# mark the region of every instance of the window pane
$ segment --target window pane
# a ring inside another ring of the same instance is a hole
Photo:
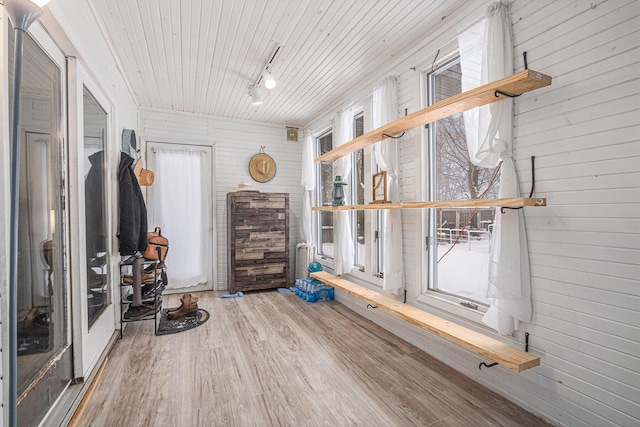
[[[107,114],[85,87],[83,98],[85,193],[86,256],[87,274],[88,323],[90,327],[109,304],[108,257],[107,253],[109,238],[107,234],[106,193],[106,182],[105,178],[106,160],[104,154],[106,142]]]
[[[431,276],[438,283],[431,283],[430,288],[482,303],[488,303],[486,296],[491,232],[495,209],[433,209],[431,219],[437,237],[435,251],[429,251],[437,258],[430,264],[436,266],[436,273]],[[431,159],[431,178],[435,184],[432,188],[431,200],[442,200],[492,198],[497,197],[498,189],[497,176],[494,180],[495,170],[476,166],[470,162],[466,141],[463,114],[455,114],[435,123],[431,135],[435,159]],[[458,61],[450,64],[430,76],[432,104],[461,92],[461,70]]]
[[[65,214],[61,181],[63,166],[61,115],[61,70],[29,35],[24,34],[22,101],[20,149],[18,241],[17,338],[17,390],[19,395],[29,389],[29,393],[46,390],[50,400],[41,403],[35,413],[29,405],[33,403],[26,397],[19,406],[19,419],[39,421],[69,380],[71,372],[66,370],[66,362],[60,362],[62,349],[66,346],[68,329],[67,316],[67,284],[64,267],[65,239]],[[8,81],[13,83],[14,57],[14,31],[9,31],[9,53]],[[47,378],[47,385],[39,381],[49,375],[47,369],[56,360],[60,369]],[[9,99],[13,97],[14,88],[11,83]]]
[[[360,149],[354,153],[354,174],[353,197],[356,205],[361,205],[365,203],[365,195],[364,190],[365,186],[364,179],[364,149]],[[365,218],[363,209],[354,212],[356,226],[355,229],[355,240],[356,244],[355,249],[355,266],[364,267],[365,261]],[[364,115],[361,114],[354,118],[354,138],[361,136],[364,132]]]
[[[333,212],[319,211],[318,224],[320,228],[319,232],[318,253],[330,258],[334,257],[333,248],[334,239],[333,234]],[[318,198],[317,203],[322,206],[327,206],[332,205],[333,200],[332,196],[333,184],[333,162],[323,162],[319,164],[320,171],[319,175]],[[331,150],[333,146],[332,132],[329,132],[317,138],[317,143],[318,155],[321,155]]]

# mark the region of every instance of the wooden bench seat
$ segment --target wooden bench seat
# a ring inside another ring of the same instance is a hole
[[[541,361],[539,357],[514,347],[483,334],[461,326],[389,297],[326,272],[313,272],[311,276],[340,290],[374,305],[378,308],[388,312],[479,355],[517,372],[521,372],[539,365]]]

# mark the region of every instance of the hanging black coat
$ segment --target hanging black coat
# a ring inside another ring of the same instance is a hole
[[[104,191],[103,187],[104,183],[103,178],[104,158],[103,151],[99,151],[89,156],[91,167],[85,179],[85,211],[86,233],[86,245],[87,261],[91,258],[96,257],[99,252],[106,252],[107,243],[106,228],[104,222],[104,212],[105,208]]]
[[[144,252],[147,246],[147,211],[139,184],[131,167],[134,161],[130,156],[121,151],[121,159],[118,170],[119,192],[119,216],[118,227],[119,251],[122,256],[131,255],[135,254],[137,251]]]

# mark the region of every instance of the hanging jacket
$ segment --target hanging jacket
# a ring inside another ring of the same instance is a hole
[[[98,253],[105,252],[108,242],[106,234],[106,224],[104,223],[105,199],[104,183],[103,178],[104,158],[103,151],[99,151],[89,156],[91,167],[85,179],[85,211],[86,233],[86,245],[87,261],[91,258],[96,257]]]
[[[118,169],[119,197],[119,210],[118,231],[117,236],[119,240],[119,251],[122,256],[131,255],[135,254],[137,251],[144,252],[147,246],[147,211],[139,184],[131,167],[134,161],[130,156],[121,151],[121,160]]]

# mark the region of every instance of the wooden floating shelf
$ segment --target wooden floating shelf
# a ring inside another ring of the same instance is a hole
[[[535,207],[546,206],[546,198],[499,198],[495,199],[452,200],[443,201],[421,202],[378,203],[359,205],[331,206],[316,206],[311,209],[318,211],[360,210],[410,209],[439,208],[465,208],[488,207]]]
[[[316,158],[314,162],[332,161],[380,141],[384,139],[383,134],[394,136],[412,129],[473,108],[509,98],[495,91],[498,91],[512,95],[519,95],[551,84],[552,77],[532,70],[523,70],[523,71],[454,96],[448,98],[409,115],[382,126],[334,149]]]
[[[539,365],[541,361],[539,357],[480,333],[461,326],[389,297],[326,272],[312,272],[311,276],[340,290],[352,295],[401,318],[444,339],[517,372],[521,372]]]

